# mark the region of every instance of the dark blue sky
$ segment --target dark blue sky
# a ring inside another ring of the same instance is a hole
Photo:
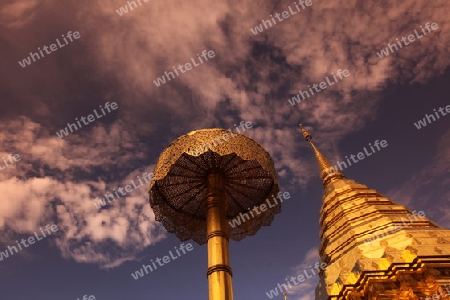
[[[19,239],[29,237],[47,224],[58,224],[59,231],[0,262],[0,299],[82,299],[83,295],[94,295],[96,299],[205,299],[207,295],[207,247],[191,241],[192,250],[137,280],[130,275],[152,260],[163,257],[182,243],[155,221],[148,200],[147,187],[137,188],[99,211],[94,205],[104,194],[125,186],[139,175],[152,172],[159,155],[171,141],[192,130],[215,127],[230,128],[242,121],[251,121],[254,127],[244,132],[261,144],[273,158],[279,176],[280,190],[291,193],[270,227],[264,227],[255,235],[230,244],[235,299],[269,299],[266,293],[292,276],[298,276],[318,261],[320,207],[323,190],[313,152],[301,135],[297,123],[302,122],[313,136],[316,145],[333,165],[377,140],[387,140],[388,146],[342,171],[345,175],[374,189],[413,210],[423,210],[428,218],[449,229],[449,201],[450,116],[444,116],[420,129],[413,125],[435,109],[449,105],[450,85],[448,17],[450,8],[445,1],[429,2],[415,0],[407,5],[379,6],[361,2],[318,2],[257,35],[250,30],[271,14],[285,10],[291,3],[287,1],[261,4],[250,1],[215,4],[204,1],[165,3],[161,1],[146,2],[121,16],[116,11],[126,2],[101,0],[97,3],[19,0],[0,5],[0,39],[2,43],[0,94],[0,157],[18,153],[22,159],[0,171],[0,253]],[[437,22],[440,26],[438,30],[382,59],[375,54],[389,43],[426,23]],[[293,106],[287,101],[309,85],[319,83],[339,69],[348,69],[351,76]],[[17,62],[70,31],[79,31],[81,38],[23,68]],[[216,56],[158,87],[152,81],[179,64],[185,64],[211,48]],[[117,102],[118,108],[60,139],[55,133],[81,117],[87,116],[107,102]],[[288,290],[288,300],[312,300],[318,280],[316,276]]]

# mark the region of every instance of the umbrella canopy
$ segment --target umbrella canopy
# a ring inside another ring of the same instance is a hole
[[[191,132],[179,138],[170,144],[162,153],[155,167],[154,176],[150,186],[150,204],[154,211],[156,220],[162,222],[167,231],[175,233],[181,241],[192,239],[199,244],[203,244],[207,242],[206,225],[206,200],[208,192],[208,175],[212,173],[220,173],[224,180],[224,190],[227,202],[226,217],[228,221],[228,232],[231,239],[238,241],[248,235],[254,235],[261,226],[269,226],[275,215],[281,211],[281,203],[273,200],[272,195],[276,197],[279,190],[277,177],[272,160],[267,152],[256,142],[247,136],[220,129],[204,129]],[[259,210],[257,214],[253,208],[265,204],[266,211]]]

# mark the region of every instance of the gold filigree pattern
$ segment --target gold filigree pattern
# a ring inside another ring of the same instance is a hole
[[[215,172],[223,175],[227,206],[226,215],[227,220],[231,221],[269,199],[279,192],[276,172],[270,155],[257,142],[246,136],[221,129],[204,129],[191,132],[175,140],[163,151],[155,167],[154,177],[150,185],[150,204],[155,214],[156,220],[162,222],[167,231],[176,234],[181,241],[192,239],[199,244],[206,244],[206,214],[207,182],[208,174]],[[242,219],[240,223],[228,223],[228,230],[229,238],[238,241],[248,235],[253,235],[263,226],[269,226],[276,214],[282,211],[280,203],[259,214],[254,213],[250,219]]]

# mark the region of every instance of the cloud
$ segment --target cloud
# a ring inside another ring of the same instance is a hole
[[[331,156],[337,153],[337,144],[343,137],[361,129],[376,118],[382,89],[389,83],[425,83],[441,74],[450,64],[448,18],[450,11],[447,0],[383,1],[377,3],[339,0],[331,2],[314,1],[312,6],[255,36],[249,30],[275,12],[286,10],[291,1],[261,4],[249,0],[213,3],[205,0],[185,1],[152,1],[120,17],[115,11],[127,1],[66,2],[22,0],[4,6],[0,12],[3,30],[0,37],[10,49],[0,63],[1,69],[8,75],[0,84],[3,97],[10,100],[10,112],[0,112],[4,118],[0,124],[0,142],[7,153],[18,153],[22,158],[20,162],[0,172],[1,187],[9,196],[1,200],[0,226],[21,233],[31,233],[40,224],[54,220],[62,227],[56,244],[65,256],[79,261],[98,262],[105,266],[114,266],[134,256],[143,248],[164,238],[141,191],[99,213],[91,203],[94,198],[136,172],[144,172],[139,161],[153,159],[172,140],[192,129],[221,126],[229,127],[241,120],[249,120],[255,125],[250,134],[271,153],[282,179],[290,179],[290,184],[303,186],[317,175],[315,161],[299,161],[298,156],[308,147],[295,126],[300,121],[313,128],[312,134],[320,136],[317,147]],[[107,99],[117,100],[119,107],[117,119],[97,122],[60,140],[54,133],[90,109],[85,108]],[[68,30],[79,30],[81,39],[23,69],[16,62],[43,45],[47,45]],[[398,37],[405,36],[427,22],[437,22],[440,29],[382,60],[375,53]],[[287,100],[309,85],[320,82],[339,69],[349,69],[350,76],[292,108]],[[214,58],[157,88],[152,82],[174,66],[188,62],[203,50],[215,50]],[[101,248],[113,244],[117,250],[107,254]]]
[[[113,124],[107,133],[101,124],[97,124],[90,132],[74,134],[72,141],[59,139],[56,135],[51,136],[42,127],[23,116],[17,120],[1,124],[0,143],[13,152],[20,154],[21,160],[0,172],[0,193],[4,196],[0,200],[0,229],[8,233],[0,242],[8,246],[20,234],[31,234],[47,224],[57,224],[59,229],[53,242],[60,250],[63,257],[79,262],[96,263],[105,268],[117,266],[125,261],[135,259],[143,249],[158,242],[167,235],[156,221],[148,202],[147,190],[145,186],[134,190],[125,197],[119,198],[112,204],[99,211],[94,205],[105,193],[112,193],[115,185],[123,187],[145,171],[150,172],[152,165],[134,170],[117,178],[96,178],[91,174],[96,168],[110,170],[112,158],[122,170],[130,158],[143,156],[135,148],[133,153],[125,152],[122,156],[116,153],[127,148],[129,143],[133,143],[135,137],[118,129],[119,124]],[[115,148],[111,146],[111,141],[121,140],[123,146]]]
[[[36,15],[35,10],[38,4],[38,0],[19,0],[9,4],[5,5],[0,11],[0,24],[6,25],[6,27],[21,27],[31,22]]]
[[[303,142],[300,136],[292,141],[295,123],[300,120],[313,126],[315,133],[337,142],[344,136],[362,128],[374,119],[380,98],[379,91],[390,82],[425,82],[441,74],[450,64],[447,14],[450,10],[443,0],[432,3],[425,1],[399,1],[376,4],[362,4],[342,0],[331,3],[315,2],[306,10],[268,29],[262,35],[254,36],[249,30],[271,14],[285,10],[292,3],[285,1],[277,5],[257,5],[251,1],[241,2],[238,9],[231,1],[210,7],[205,1],[164,3],[160,1],[139,8],[123,17],[118,17],[114,11],[117,5],[106,1],[99,2],[97,8],[85,7],[89,30],[99,20],[109,20],[111,26],[99,28],[98,38],[91,45],[95,50],[95,60],[102,71],[115,73],[122,85],[134,87],[129,105],[131,110],[142,109],[142,101],[151,101],[157,109],[170,109],[178,123],[184,123],[190,126],[209,127],[218,123],[217,118],[225,120],[227,115],[237,113],[240,119],[249,120],[260,126],[255,135],[259,142],[279,157],[276,162],[278,169],[290,169],[294,184],[303,184],[310,176],[305,165],[299,172],[295,157]],[[429,21],[437,22],[441,28],[416,43],[399,50],[395,55],[381,60],[375,53],[400,36],[408,35],[415,29]],[[290,95],[322,81],[339,69],[349,69],[351,76],[293,107],[287,101]],[[185,63],[205,49],[215,51],[217,57],[157,88],[152,82],[174,66]],[[182,126],[175,126],[170,129],[175,137],[184,132]],[[321,149],[336,151],[336,145],[319,145]],[[283,149],[276,149],[276,142],[285,142]],[[414,61],[426,67],[415,68]],[[192,119],[193,115],[200,115],[203,119]],[[398,20],[397,15],[407,16]],[[186,105],[192,108],[186,112]]]
[[[289,295],[289,299],[302,300],[315,300],[315,289],[319,281],[319,276],[316,275],[310,278],[304,278],[306,280],[297,285],[292,285],[292,288],[287,291],[287,295]],[[314,265],[321,260],[320,259],[318,253],[318,246],[312,248],[308,250],[305,256],[300,264],[293,268],[295,272],[287,278],[296,277],[300,275],[305,276],[305,271],[309,276],[313,275],[311,268],[314,269]],[[316,272],[316,270],[313,271]]]
[[[190,2],[177,1],[173,2],[153,1],[136,8],[120,18],[115,11],[126,2],[101,0],[81,6],[73,6],[73,15],[81,33],[79,54],[89,61],[96,73],[109,74],[117,80],[119,89],[127,95],[122,118],[127,122],[136,124],[145,117],[157,120],[152,126],[142,125],[146,133],[163,130],[157,113],[170,111],[174,119],[164,121],[177,123],[165,129],[175,137],[185,132],[185,124],[192,128],[212,127],[232,114],[238,114],[238,119],[251,120],[265,127],[268,132],[286,135],[300,121],[313,125],[316,133],[327,133],[336,141],[362,127],[375,118],[380,88],[387,85],[388,80],[396,82],[424,82],[439,75],[449,64],[449,43],[446,14],[450,11],[444,0],[431,3],[421,0],[412,2],[398,1],[375,4],[358,4],[342,0],[331,3],[313,2],[312,6],[255,36],[249,30],[271,14],[287,9],[291,2],[285,1],[278,4],[257,5],[252,1],[244,1],[236,5],[232,1],[211,5],[205,0]],[[429,20],[437,22],[441,29],[398,51],[396,55],[380,60],[375,53],[399,36],[408,34]],[[313,83],[319,83],[339,69],[349,69],[351,76],[306,100],[300,105],[293,107],[286,100]],[[152,82],[174,66],[188,62],[202,50],[215,50],[216,57],[157,88]],[[292,165],[293,156],[288,153],[283,155],[282,165]],[[261,144],[269,146],[269,139],[261,134]],[[302,139],[296,139],[292,144],[298,149]],[[415,68],[415,60],[424,68]],[[47,2],[43,5],[52,6],[54,2]],[[296,178],[296,183],[307,178]],[[407,16],[398,20],[397,15]]]

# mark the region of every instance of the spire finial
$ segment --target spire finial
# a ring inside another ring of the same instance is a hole
[[[309,142],[315,153],[315,155],[319,165],[322,182],[324,187],[330,182],[336,179],[341,179],[345,178],[343,174],[337,171],[337,167],[333,167],[323,155],[319,151],[315,146],[312,141],[312,137],[306,130],[300,122],[299,124],[303,135],[306,141]]]
[[[310,142],[312,140],[312,136],[305,130],[301,123],[299,123],[299,125],[302,131],[302,133],[306,141]]]

